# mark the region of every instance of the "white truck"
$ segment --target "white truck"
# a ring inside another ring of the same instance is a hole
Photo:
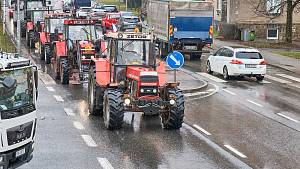
[[[37,117],[36,111],[37,107],[36,105],[38,81],[37,70],[36,66],[32,65],[28,59],[21,57],[15,54],[0,52],[0,169],[4,169],[15,168],[31,160],[33,155],[35,133]]]

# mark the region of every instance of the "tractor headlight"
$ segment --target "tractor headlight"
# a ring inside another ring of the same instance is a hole
[[[144,89],[140,89],[140,92],[143,93],[144,93]]]
[[[153,89],[153,93],[157,93],[157,89]]]
[[[86,59],[86,56],[82,56],[82,59]]]
[[[175,103],[175,100],[172,99],[169,101],[171,105],[175,105],[176,101]]]
[[[124,100],[124,102],[127,106],[128,105],[131,103],[131,100],[127,98]]]

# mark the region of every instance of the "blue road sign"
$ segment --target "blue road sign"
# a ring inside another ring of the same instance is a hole
[[[172,69],[178,69],[182,67],[184,63],[184,57],[180,52],[176,51],[173,51],[175,52],[169,54],[167,57],[166,62],[168,66]]]

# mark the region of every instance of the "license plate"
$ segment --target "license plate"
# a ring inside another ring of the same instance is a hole
[[[248,68],[256,68],[258,66],[255,64],[246,64],[245,67]]]
[[[24,154],[25,154],[26,150],[25,152],[25,148],[22,149],[17,151],[16,154],[16,158]]]
[[[197,50],[197,46],[185,46],[183,47],[187,50]]]

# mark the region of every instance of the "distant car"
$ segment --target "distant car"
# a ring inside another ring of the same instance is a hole
[[[63,12],[67,12],[65,13],[71,12],[71,4],[69,3],[65,3],[63,6]]]
[[[209,56],[207,63],[207,72],[210,73],[214,72],[222,74],[224,79],[227,80],[232,76],[243,76],[256,77],[257,81],[262,81],[266,73],[266,66],[267,64],[265,60],[257,49],[238,46],[226,46],[221,48],[216,52],[212,55]]]
[[[79,18],[86,18],[91,11],[91,7],[80,7],[76,13],[76,17]]]
[[[126,16],[134,16],[133,12],[124,11],[120,11],[120,13],[121,17]]]
[[[138,28],[139,31],[141,31],[141,26],[142,28],[140,20],[137,16],[128,16],[124,15],[126,16],[121,16],[118,22],[118,26],[120,31],[124,31],[124,32],[128,31],[132,31],[137,28]]]
[[[118,13],[118,9],[117,9],[116,5],[102,5],[101,8],[102,9],[106,12],[113,13]]]

